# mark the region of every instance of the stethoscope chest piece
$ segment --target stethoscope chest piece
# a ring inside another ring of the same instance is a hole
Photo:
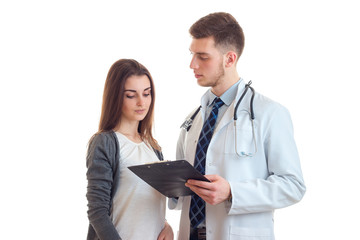
[[[194,120],[201,108],[201,107],[200,105],[190,118],[186,119],[183,123],[180,128],[183,128],[187,130],[188,131],[189,131],[191,127]]]

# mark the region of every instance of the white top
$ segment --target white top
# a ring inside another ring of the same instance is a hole
[[[111,217],[114,225],[122,239],[141,240],[148,239],[152,239],[156,240],[164,226],[165,218],[165,212],[166,198],[161,194],[129,170],[128,166],[143,164],[154,162],[159,160],[153,150],[147,146],[144,142],[138,143],[133,142],[120,133],[116,132],[120,147],[120,172],[119,187],[113,199]]]

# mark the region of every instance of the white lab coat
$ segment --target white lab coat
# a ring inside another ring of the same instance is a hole
[[[237,139],[238,152],[252,152],[254,147],[251,124],[249,115],[251,92],[250,88],[239,106],[236,135],[233,118],[235,105],[245,87],[244,81],[240,81],[236,99],[229,107],[218,124],[215,130],[207,152],[206,165],[206,174],[218,174],[227,180],[231,186],[232,201],[226,201],[214,206],[206,203],[206,222],[207,240],[223,240],[227,239],[250,240],[274,240],[273,215],[274,209],[286,207],[301,200],[306,190],[302,175],[298,153],[293,135],[293,127],[289,113],[283,106],[257,93],[254,99],[254,108],[255,118],[254,123],[257,148],[256,154],[252,157],[239,157],[235,151],[235,135]],[[202,109],[196,117],[189,132],[182,128],[177,147],[177,159],[186,159],[193,165],[197,141],[203,124],[206,104],[203,97],[201,105]],[[170,199],[169,204],[169,209],[182,209],[178,240],[184,240],[189,238],[189,214],[190,196],[178,198],[178,200]]]

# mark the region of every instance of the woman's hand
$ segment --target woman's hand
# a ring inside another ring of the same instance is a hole
[[[167,222],[168,221],[165,221],[165,225],[161,232],[160,233],[158,237],[158,240],[173,240],[174,238],[174,236],[173,231],[171,227]]]

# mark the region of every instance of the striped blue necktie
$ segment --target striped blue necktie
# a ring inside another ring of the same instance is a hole
[[[218,110],[224,103],[220,98],[216,98],[211,112],[208,118],[204,124],[198,140],[195,157],[194,166],[200,173],[205,174],[205,168],[206,156],[207,150],[213,134],[217,117],[218,115]],[[205,217],[205,204],[204,200],[199,197],[197,194],[192,195],[190,208],[189,215],[192,228],[196,228],[200,223],[204,221]]]

